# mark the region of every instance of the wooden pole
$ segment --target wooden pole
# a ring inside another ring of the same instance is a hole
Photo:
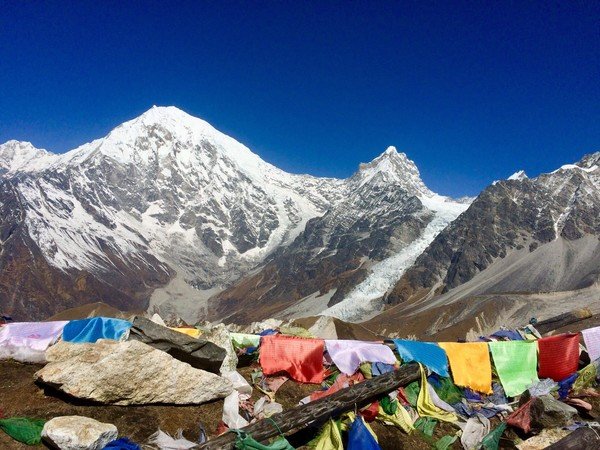
[[[600,431],[591,428],[583,427],[577,429],[568,435],[548,447],[547,450],[571,450],[594,449],[600,448]]]
[[[280,433],[286,434],[300,429],[315,421],[322,421],[330,417],[336,417],[347,411],[363,406],[388,393],[419,379],[419,366],[413,363],[401,366],[398,370],[384,374],[343,389],[331,395],[274,415],[268,419],[264,419],[251,424],[241,430],[249,434],[258,442],[264,442]],[[234,449],[236,434],[229,432],[208,441],[198,449]]]
[[[592,317],[591,311],[586,308],[575,310],[541,321],[533,326],[542,334],[544,334],[557,329],[586,319]]]

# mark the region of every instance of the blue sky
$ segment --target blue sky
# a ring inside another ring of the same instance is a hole
[[[359,163],[370,160],[393,144],[417,163],[427,184],[436,191],[454,196],[475,194],[495,179],[505,178],[522,167],[532,176],[579,159],[583,154],[600,150],[600,3],[591,1],[448,2],[404,1],[233,2],[220,0],[187,2],[121,1],[35,2],[3,1],[0,17],[0,142],[17,138],[60,153],[105,134],[118,124],[136,116],[154,105],[175,105],[239,139],[268,161],[288,171],[342,177],[352,175]]]

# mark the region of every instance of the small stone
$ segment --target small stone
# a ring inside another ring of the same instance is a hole
[[[52,447],[62,450],[101,450],[110,442],[114,440],[118,437],[118,431],[115,425],[100,422],[91,418],[80,416],[64,416],[54,418],[45,423],[42,433],[42,439]]]

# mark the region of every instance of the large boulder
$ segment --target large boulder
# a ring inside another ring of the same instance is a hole
[[[571,424],[578,413],[576,409],[562,402],[557,400],[552,395],[548,394],[534,398],[530,411],[531,417],[531,425],[533,429],[559,428]]]
[[[102,450],[108,443],[117,438],[118,431],[115,425],[100,422],[93,419],[81,416],[63,416],[50,419],[44,426],[42,433],[43,440],[50,446],[62,450]]]
[[[226,397],[233,389],[230,381],[214,374],[195,368],[172,357],[166,353],[138,341],[119,342],[110,340],[100,340],[94,344],[76,344],[61,342],[49,349],[46,355],[49,363],[35,374],[37,380],[74,397],[102,403],[121,405],[148,404],[158,403],[167,404],[199,404],[215,399]]]
[[[225,350],[214,343],[203,339],[196,339],[182,333],[177,332],[143,317],[137,316],[133,321],[129,336],[129,340],[138,340],[167,353],[179,360],[187,363],[196,368],[205,370],[214,373],[218,373],[227,354]]]

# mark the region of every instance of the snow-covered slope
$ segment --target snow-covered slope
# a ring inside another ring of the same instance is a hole
[[[49,265],[65,273],[90,273],[107,281],[124,265],[129,269],[175,275],[194,290],[185,289],[184,293],[197,292],[196,298],[179,299],[176,294],[162,306],[177,313],[178,302],[189,311],[191,303],[202,309],[203,290],[211,292],[228,284],[258,264],[274,250],[292,241],[303,229],[308,220],[322,214],[341,194],[338,188],[343,182],[339,180],[288,174],[265,162],[243,145],[218,131],[206,122],[193,117],[174,107],[154,107],[139,117],[117,127],[107,136],[61,155],[51,155],[26,143],[10,142],[2,146],[1,159],[5,178],[17,192],[23,208],[23,229],[37,246]]]
[[[419,237],[391,256],[373,265],[368,276],[350,291],[341,302],[319,313],[324,315],[333,316],[351,322],[360,322],[370,319],[383,310],[384,305],[383,298],[395,285],[404,273],[442,230],[468,208],[468,203],[458,202],[446,197],[433,194],[420,197],[421,202],[435,215],[423,230]]]
[[[12,140],[0,145],[0,174],[13,173],[23,170],[29,170],[29,168],[52,159],[53,155],[45,150],[36,148],[29,142],[24,142]]]

